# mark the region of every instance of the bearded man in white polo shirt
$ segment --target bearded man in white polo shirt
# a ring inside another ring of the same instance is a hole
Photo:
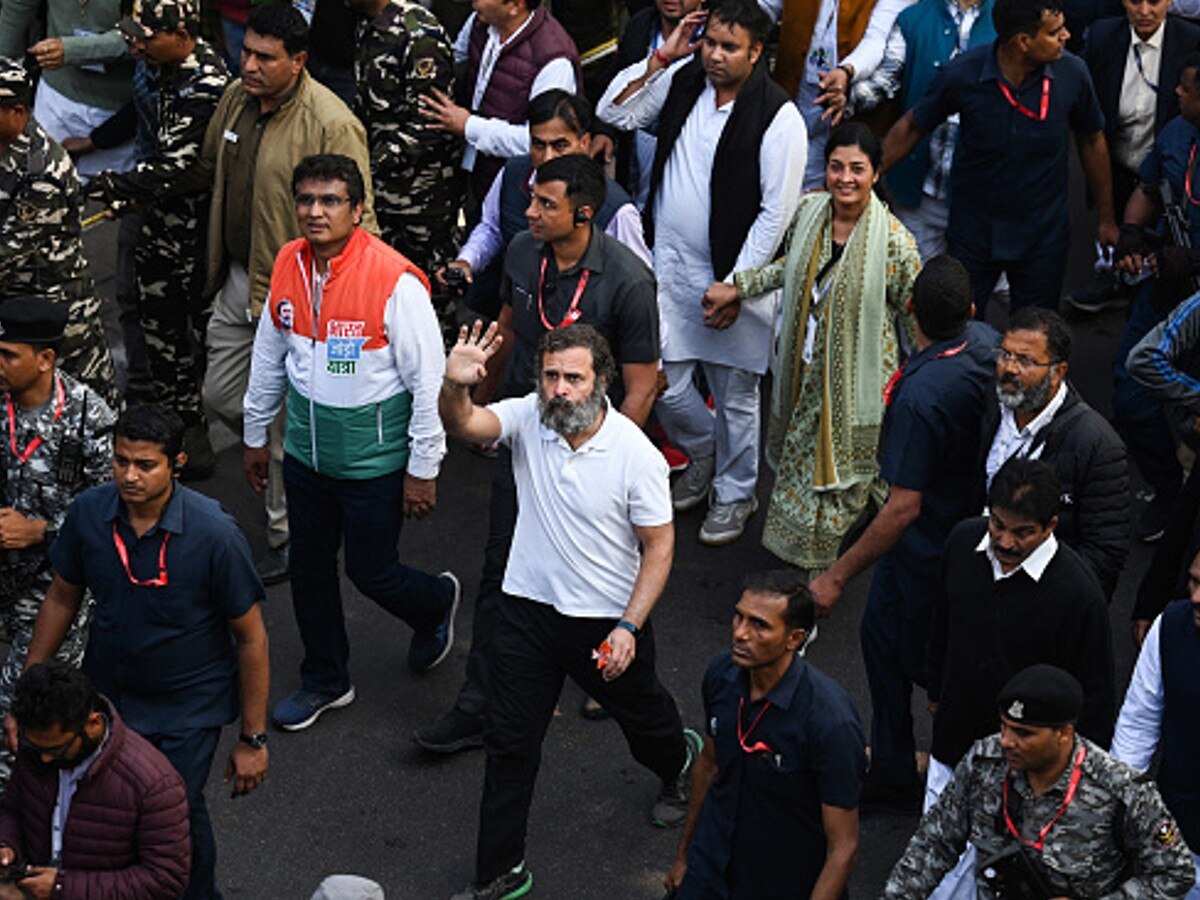
[[[546,332],[538,343],[536,370],[540,386],[533,394],[480,407],[472,403],[469,390],[481,381],[500,341],[495,323],[484,334],[478,321],[469,335],[465,327],[448,359],[438,407],[449,435],[478,444],[499,440],[511,447],[519,509],[491,658],[484,740],[487,759],[474,884],[454,900],[518,896],[533,880],[523,861],[526,828],[542,743],[566,675],[610,712],[625,732],[633,756],[663,780],[652,822],[665,827],[684,821],[690,768],[702,745],[698,734],[683,728],[674,699],[656,677],[650,613],[665,585],[673,557],[674,532],[666,463],[637,425],[610,406],[605,390],[617,373],[609,345],[592,326],[577,324]]]

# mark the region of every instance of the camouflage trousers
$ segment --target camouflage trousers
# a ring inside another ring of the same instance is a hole
[[[204,337],[210,310],[202,297],[198,247],[168,243],[164,238],[162,216],[152,215],[147,217],[135,254],[139,318],[145,337],[151,379],[156,401],[180,415],[186,425],[203,424],[204,418],[200,393],[205,369]]]
[[[391,246],[411,261],[427,275],[434,291],[432,300],[447,349],[453,346],[458,337],[458,325],[452,297],[437,293],[433,278],[434,272],[452,259],[462,240],[462,230],[458,224],[458,211],[433,216],[415,210],[398,213],[377,206],[376,211],[382,238]]]
[[[58,363],[64,371],[86,384],[98,393],[115,412],[121,410],[121,400],[116,381],[112,360],[100,314],[100,302],[94,293],[89,291],[87,295],[70,301],[70,314],[65,330]]]
[[[45,586],[40,584],[32,589],[23,590],[16,601],[3,615],[4,634],[9,643],[9,652],[0,669],[0,721],[10,712],[15,686],[24,669],[35,622],[44,597]],[[71,625],[56,655],[57,659],[76,667],[81,666],[87,644],[88,627],[94,602],[91,593],[86,592],[79,611]],[[0,789],[7,785],[13,759],[6,746],[0,746]]]

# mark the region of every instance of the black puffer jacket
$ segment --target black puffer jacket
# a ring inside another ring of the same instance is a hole
[[[1069,384],[1065,401],[1052,420],[1038,432],[1028,453],[1033,456],[1041,448],[1038,458],[1053,464],[1061,483],[1062,501],[1056,535],[1074,549],[1088,563],[1110,600],[1129,550],[1130,538],[1130,505],[1127,455],[1124,444],[1106,419],[1089,406]],[[1000,408],[998,403],[989,403],[983,416],[980,473],[986,473],[986,460],[999,426]],[[986,497],[986,486],[981,480],[981,490]]]

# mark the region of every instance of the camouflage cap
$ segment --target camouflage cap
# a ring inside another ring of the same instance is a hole
[[[197,0],[135,0],[131,15],[118,21],[118,28],[128,40],[143,40],[149,38],[157,31],[175,31],[179,26],[196,23],[199,19],[199,10]]]
[[[31,80],[28,73],[20,62],[4,56],[0,56],[0,103],[16,100],[26,100],[32,87]]]

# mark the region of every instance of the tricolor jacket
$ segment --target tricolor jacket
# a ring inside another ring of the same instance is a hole
[[[285,244],[276,258],[265,310],[256,332],[249,383],[244,400],[244,440],[248,447],[266,446],[268,427],[287,396],[285,451],[303,464],[329,477],[358,480],[379,477],[404,469],[417,478],[435,478],[445,451],[445,437],[436,406],[444,367],[443,346],[425,275],[400,254],[360,227],[323,277],[317,274],[310,243],[302,238]]]

